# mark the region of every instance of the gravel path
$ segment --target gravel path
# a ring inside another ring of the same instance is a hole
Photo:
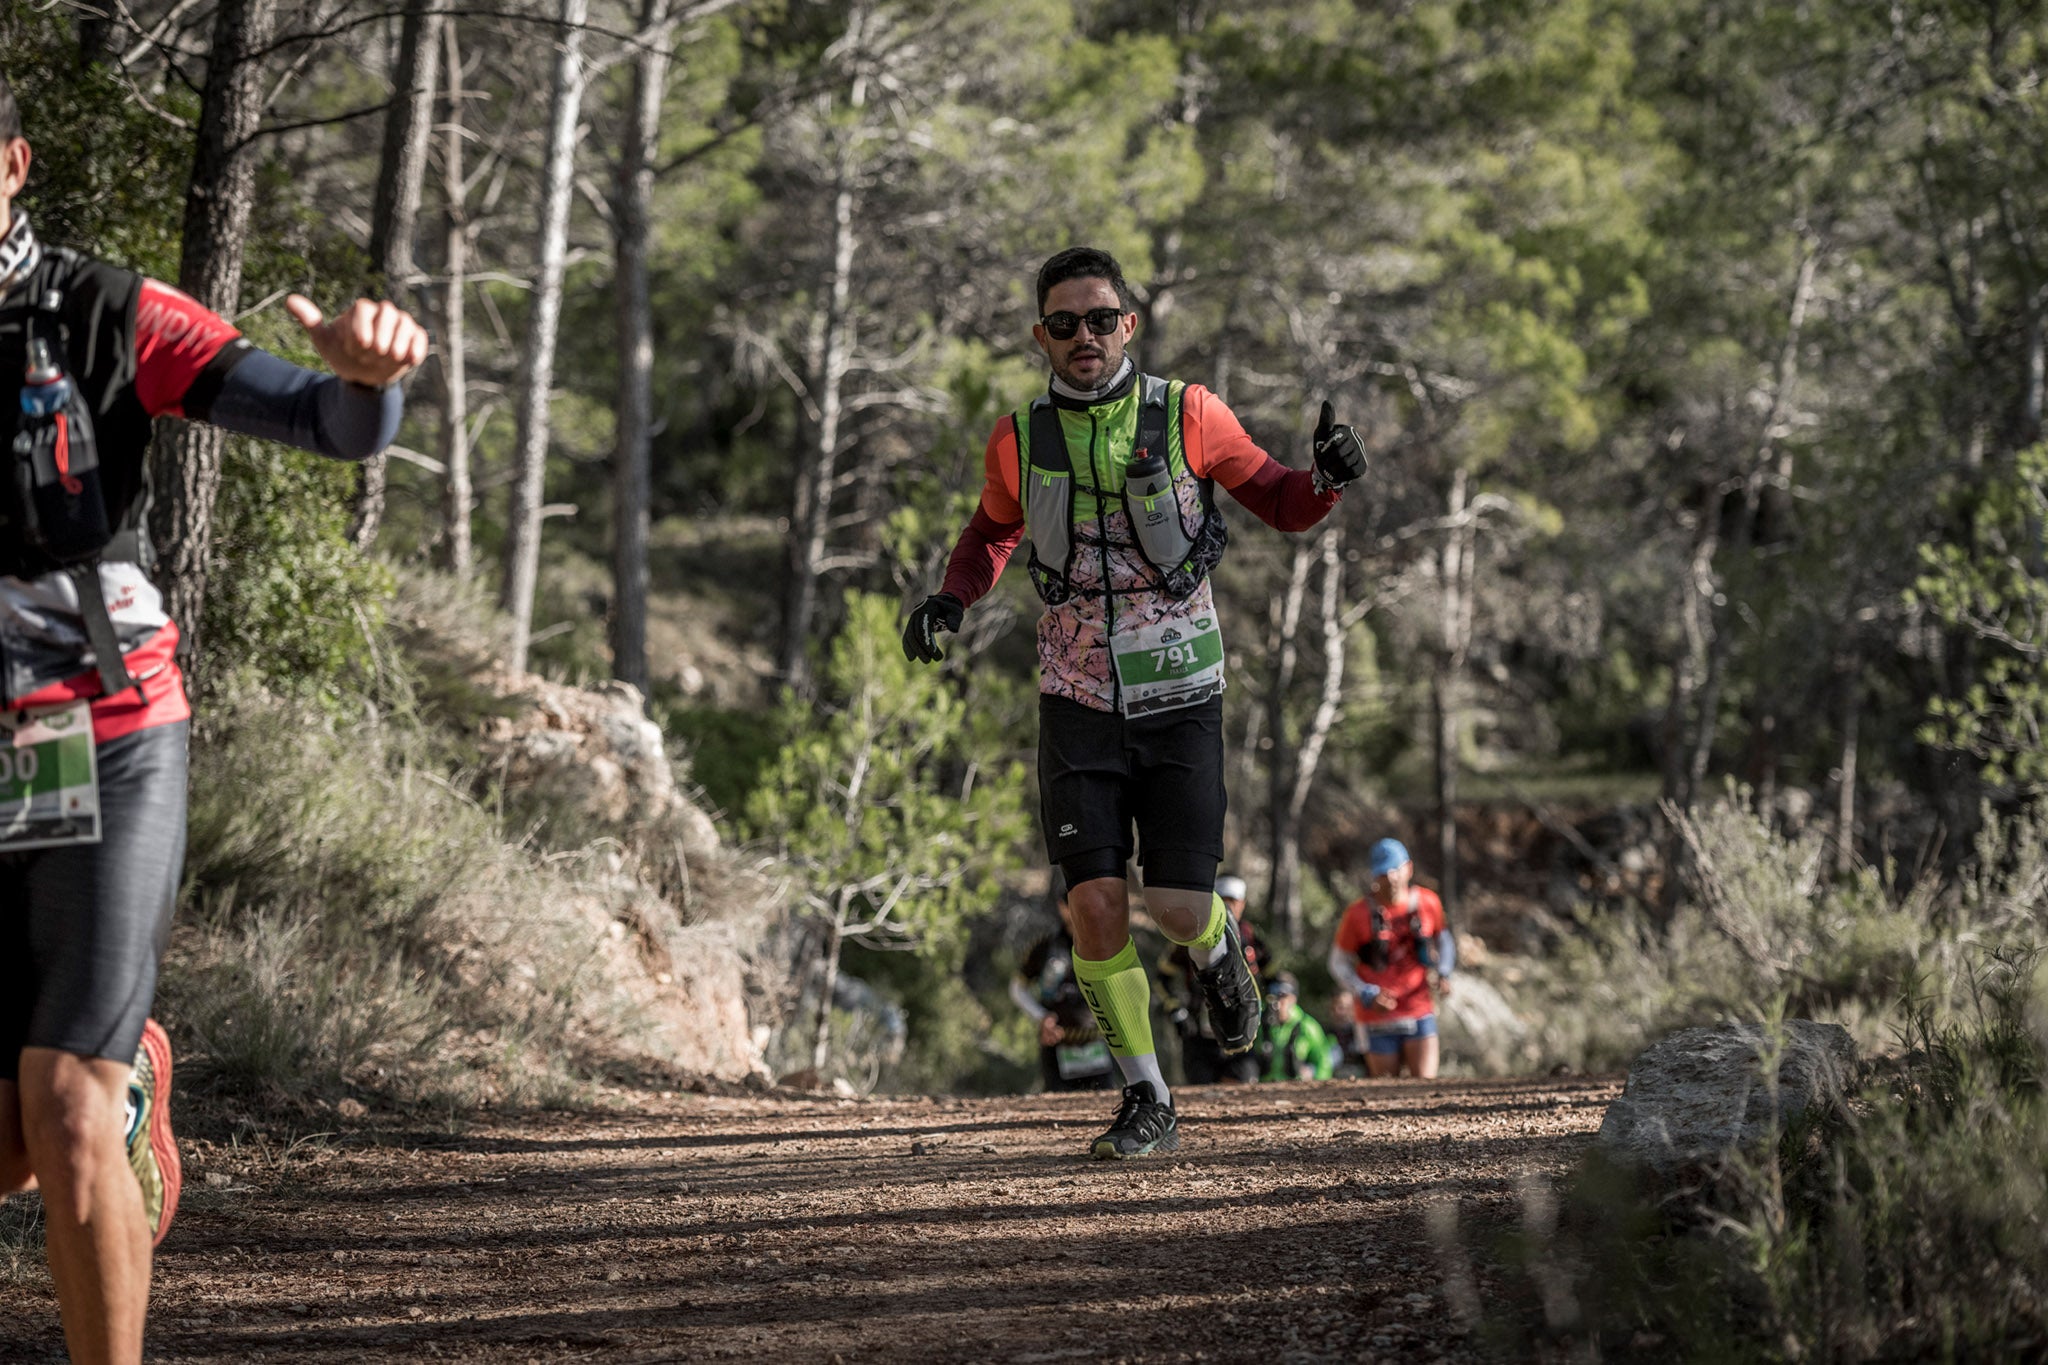
[[[1522,1293],[1484,1252],[1516,1218],[1522,1179],[1565,1171],[1590,1138],[1618,1081],[1362,1082],[1182,1089],[1183,1149],[1170,1158],[1104,1164],[1080,1155],[1114,1106],[1106,1095],[977,1100],[648,1097],[636,1112],[545,1115],[440,1135],[364,1125],[339,1135],[187,1143],[185,1205],[158,1262],[149,1357],[167,1362],[590,1361],[606,1365],[700,1359],[821,1361],[1461,1361],[1477,1354],[1456,1310]],[[63,1360],[48,1280],[36,1273],[0,1286],[0,1361]],[[1441,1247],[1481,1248],[1477,1269],[1445,1279]]]

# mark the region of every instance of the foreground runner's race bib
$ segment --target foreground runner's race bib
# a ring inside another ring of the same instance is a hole
[[[1219,626],[1212,611],[1187,620],[1167,621],[1141,627],[1119,627],[1111,637],[1111,650],[1119,683],[1123,714],[1131,717],[1193,705],[1207,700],[1223,691],[1224,658]]]
[[[0,852],[100,842],[101,832],[96,760],[89,701],[80,701],[63,706],[0,712]]]
[[[1089,1043],[1058,1046],[1055,1050],[1058,1073],[1062,1079],[1069,1080],[1106,1073],[1114,1063],[1106,1042],[1099,1039]]]

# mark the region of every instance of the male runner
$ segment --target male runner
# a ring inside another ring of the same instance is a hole
[[[174,654],[179,636],[147,574],[145,458],[155,416],[183,416],[347,459],[364,459],[393,439],[403,406],[395,383],[426,356],[426,333],[394,305],[359,300],[332,321],[298,295],[286,304],[333,375],[317,375],[249,346],[231,325],[170,286],[38,241],[26,216],[13,208],[32,161],[12,89],[0,74],[0,422],[8,474],[0,480],[0,805],[0,1195],[41,1186],[50,1266],[71,1359],[79,1365],[140,1361],[154,1241],[166,1230],[177,1199],[178,1169],[168,1123],[170,1048],[148,1015],[184,856],[188,706]]]
[[[1371,892],[1348,906],[1334,934],[1327,964],[1334,980],[1352,994],[1356,1044],[1371,1077],[1392,1077],[1404,1069],[1418,1079],[1435,1079],[1440,1061],[1438,1027],[1431,978],[1435,976],[1435,992],[1448,994],[1456,963],[1455,941],[1437,893],[1413,884],[1413,863],[1406,848],[1398,839],[1382,838],[1370,848]]]
[[[1051,857],[1066,875],[1074,915],[1075,973],[1126,1083],[1119,1112],[1090,1150],[1103,1159],[1170,1151],[1179,1145],[1175,1112],[1152,1041],[1149,979],[1131,939],[1125,871],[1136,833],[1147,909],[1168,938],[1189,948],[1219,1041],[1227,1055],[1252,1048],[1261,1007],[1233,919],[1214,893],[1225,803],[1221,728],[1224,652],[1208,575],[1222,555],[1228,534],[1212,497],[1216,482],[1270,526],[1294,532],[1316,525],[1367,467],[1362,443],[1323,403],[1311,471],[1288,471],[1254,444],[1225,404],[1200,386],[1141,375],[1126,351],[1138,324],[1120,266],[1106,251],[1074,246],[1053,256],[1038,271],[1035,340],[1050,362],[1049,392],[998,424],[987,445],[981,503],[951,555],[943,588],[913,609],[903,639],[912,660],[939,661],[938,631],[958,631],[966,609],[988,591],[1028,530],[1032,580],[1047,608],[1039,621],[1041,815]]]

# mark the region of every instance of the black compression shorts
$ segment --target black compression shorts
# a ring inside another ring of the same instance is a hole
[[[132,1060],[150,1007],[182,868],[186,833],[188,721],[148,728],[101,744],[97,750],[103,836],[102,842],[0,855],[0,1080],[18,1080],[21,1048],[32,1046],[125,1062]]]
[[[1064,698],[1040,695],[1039,777],[1042,821],[1051,860],[1060,864],[1071,885],[1100,876],[1121,877],[1133,850],[1132,827],[1146,885],[1206,891],[1213,887],[1216,864],[1220,861],[1226,800],[1223,777],[1222,698],[1129,720],[1116,713],[1097,711]]]

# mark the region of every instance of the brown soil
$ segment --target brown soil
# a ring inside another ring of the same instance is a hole
[[[826,1361],[1464,1361],[1478,1354],[1427,1226],[1430,1207],[1455,1199],[1464,1246],[1485,1247],[1518,1215],[1517,1185],[1528,1173],[1560,1174],[1582,1149],[1619,1086],[1611,1080],[1364,1082],[1182,1090],[1183,1149],[1172,1157],[1097,1163],[1082,1154],[1114,1104],[1100,1094],[941,1101],[691,1096],[646,1100],[636,1112],[521,1117],[449,1136],[376,1124],[334,1136],[187,1143],[184,1209],[158,1259],[149,1358],[173,1362],[588,1361],[605,1365],[695,1359]],[[0,1284],[0,1360],[63,1359],[47,1279]],[[1491,1305],[1525,1292],[1480,1255],[1477,1300]]]

